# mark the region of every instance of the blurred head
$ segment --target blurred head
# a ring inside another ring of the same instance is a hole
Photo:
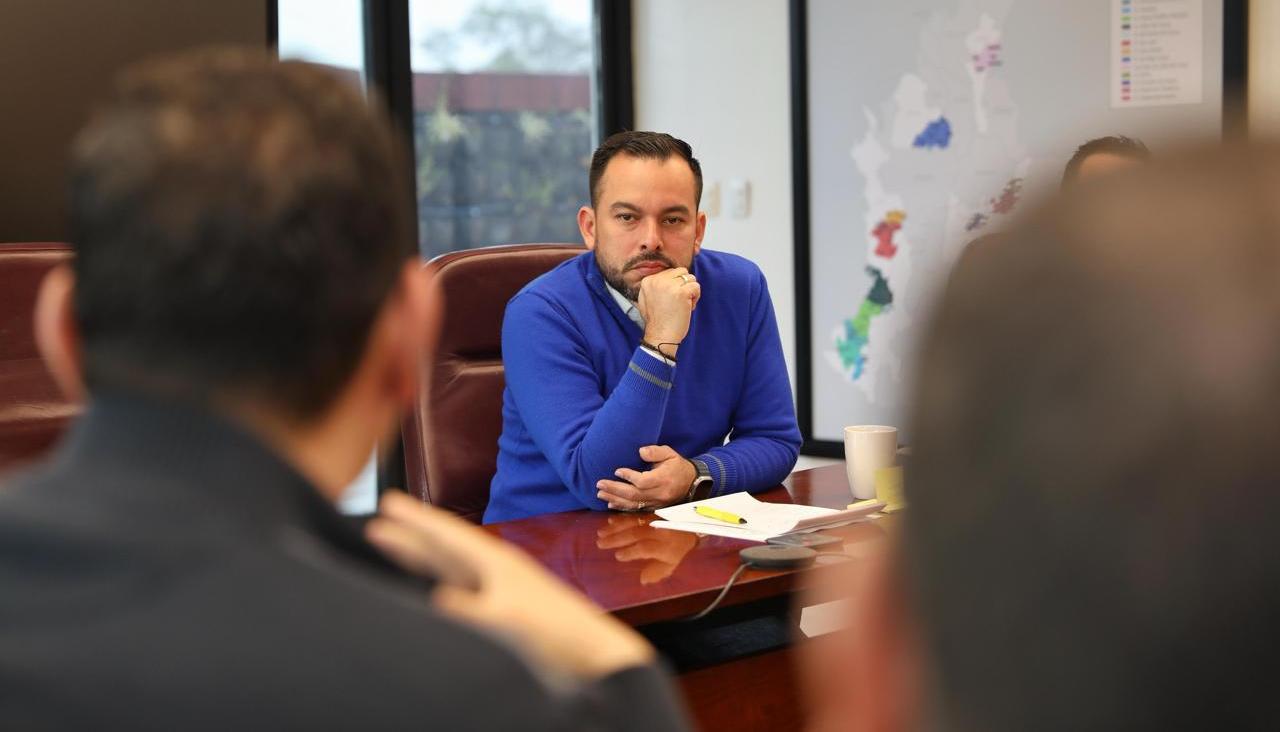
[[[1061,186],[1066,187],[1080,180],[1091,179],[1145,162],[1150,159],[1150,152],[1144,143],[1137,139],[1124,136],[1108,136],[1091,140],[1079,146],[1065,167]]]
[[[90,392],[125,391],[201,403],[245,404],[299,424],[317,420],[330,409],[358,375],[382,384],[365,395],[390,401],[400,392],[412,394],[410,370],[425,342],[424,286],[413,262],[404,156],[390,127],[357,90],[318,66],[273,60],[264,52],[205,50],[141,64],[121,74],[109,101],[75,140],[70,163],[72,236],[76,252],[73,278],[66,271],[57,276],[73,305],[70,348]]]
[[[580,208],[577,220],[587,248],[593,250],[603,276],[611,286],[632,300],[637,300],[640,281],[650,274],[673,267],[689,267],[700,248],[706,225],[706,215],[698,210],[702,186],[701,168],[687,143],[664,133],[633,131],[617,133],[603,142],[593,155],[589,180],[592,206]]]
[[[959,271],[937,307],[920,356],[913,416],[913,458],[898,562],[877,599],[900,590],[905,610],[880,614],[876,637],[918,637],[913,678],[924,686],[925,726],[954,730],[1269,729],[1280,723],[1269,680],[1276,677],[1280,605],[1280,543],[1274,527],[1280,506],[1280,283],[1280,149],[1256,148],[1190,151],[1070,192],[1016,227],[972,267]]]
[[[73,269],[55,270],[46,280],[37,309],[38,339],[53,372],[70,393],[126,393],[195,404],[242,416],[298,462],[321,489],[339,490],[369,458],[373,444],[415,392],[421,359],[435,332],[434,295],[411,252],[407,160],[390,127],[357,90],[316,66],[272,60],[265,51],[204,50],[138,65],[120,76],[109,101],[77,138],[70,159],[70,221],[76,257]]]

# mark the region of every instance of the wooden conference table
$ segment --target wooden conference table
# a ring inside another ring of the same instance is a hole
[[[800,729],[802,725],[790,638],[792,594],[814,583],[823,573],[823,567],[785,571],[746,570],[716,609],[702,621],[685,621],[711,603],[739,564],[738,551],[754,544],[740,540],[651,528],[652,514],[575,511],[488,525],[485,529],[522,548],[605,609],[649,636],[675,667],[687,704],[701,729],[764,730]],[[842,508],[852,500],[843,464],[795,472],[781,486],[756,496],[762,500]],[[835,530],[849,542],[878,541],[884,534],[879,523],[863,523]]]

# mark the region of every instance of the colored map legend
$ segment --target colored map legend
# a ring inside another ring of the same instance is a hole
[[[1111,107],[1117,108],[1201,103],[1203,94],[1203,0],[1112,0],[1111,25]]]

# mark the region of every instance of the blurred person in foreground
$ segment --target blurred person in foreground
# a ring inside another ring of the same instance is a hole
[[[1276,729],[1280,722],[1274,687],[1280,672],[1276,618],[1280,616],[1280,450],[1280,220],[1280,147],[1236,147],[1189,151],[1069,192],[1023,222],[983,260],[959,274],[938,305],[923,347],[914,398],[914,460],[906,488],[909,505],[892,549],[862,569],[850,629],[829,640],[816,662],[814,730],[1065,730]]]
[[[682,729],[685,723],[643,639],[549,576],[521,553],[403,495],[387,498],[364,538],[331,507],[414,394],[424,352],[433,342],[439,307],[406,238],[409,210],[404,155],[387,123],[359,94],[319,67],[271,61],[264,52],[202,51],[138,66],[121,76],[112,99],[76,141],[70,164],[75,265],[52,273],[41,292],[36,327],[51,368],[68,392],[87,390],[89,409],[51,460],[0,490],[0,727],[12,729],[108,727],[134,729]]]

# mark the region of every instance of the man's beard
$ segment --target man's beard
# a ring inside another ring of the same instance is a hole
[[[642,263],[653,261],[663,263],[669,268],[678,267],[673,261],[660,252],[654,251],[638,255],[629,260],[620,268],[607,267],[598,256],[596,260],[602,275],[607,283],[614,289],[621,293],[630,301],[637,302],[640,290],[640,284],[638,281],[635,286],[628,286],[623,275],[628,271]]]

